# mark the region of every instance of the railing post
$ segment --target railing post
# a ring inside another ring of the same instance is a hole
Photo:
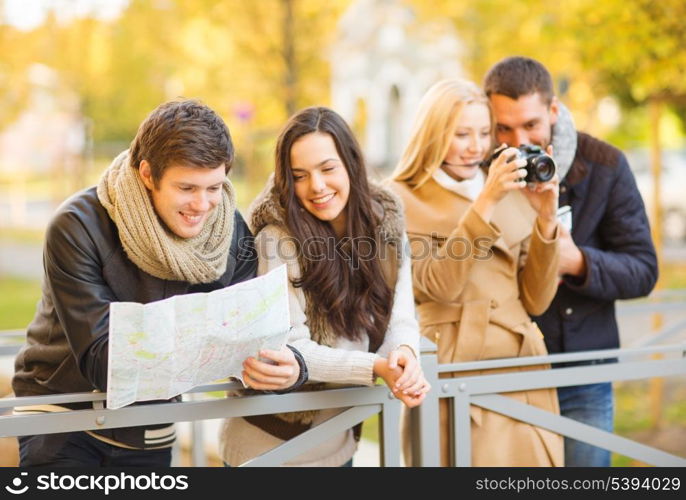
[[[470,395],[467,384],[458,381],[452,383],[458,383],[458,392],[453,399],[453,445],[455,466],[460,467],[471,467],[471,431],[470,408]]]
[[[204,429],[203,427],[205,420],[196,420],[191,423],[191,461],[193,467],[203,467],[207,466],[206,451],[205,453]]]
[[[382,404],[382,408],[380,422],[380,464],[384,467],[400,467],[400,429],[399,425],[401,404],[389,390],[388,394],[389,400]]]
[[[181,448],[179,443],[179,439],[176,439],[172,446],[172,455],[170,467],[181,467]]]
[[[440,382],[438,376],[438,364],[436,352],[436,345],[422,337],[421,350],[421,364],[426,379],[432,388],[420,406],[412,412],[411,430],[414,465],[422,467],[436,467],[440,465],[439,418],[439,410]]]

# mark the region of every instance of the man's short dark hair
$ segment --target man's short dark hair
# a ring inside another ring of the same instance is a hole
[[[552,101],[554,93],[552,79],[550,74],[543,64],[533,59],[519,56],[514,56],[503,59],[492,67],[485,76],[484,83],[484,90],[487,96],[498,94],[504,95],[515,100],[522,96],[528,95],[538,92],[545,103],[549,105]]]
[[[173,164],[211,168],[216,168],[224,164],[227,174],[232,164],[234,155],[234,149],[228,129],[223,120],[211,109],[197,100],[185,99],[166,102],[153,110],[141,124],[130,147],[130,164],[136,169],[144,159],[150,163],[153,182],[158,183],[162,177],[164,170]]]

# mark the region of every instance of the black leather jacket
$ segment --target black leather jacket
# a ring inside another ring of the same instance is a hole
[[[186,282],[162,280],[145,273],[128,259],[118,237],[117,228],[97,198],[96,189],[92,187],[73,196],[58,209],[47,230],[43,256],[45,273],[41,299],[35,316],[27,331],[27,343],[16,357],[13,386],[16,396],[41,395],[99,390],[107,391],[109,305],[116,300],[146,303],[181,294],[210,291],[253,278],[257,268],[257,258],[251,233],[239,212],[235,211],[235,222],[227,268],[219,280],[210,284],[192,285]],[[140,436],[135,436],[126,429],[111,429],[107,437],[142,448]]]

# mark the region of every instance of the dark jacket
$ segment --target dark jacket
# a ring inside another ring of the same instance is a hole
[[[234,229],[226,271],[217,282],[192,286],[186,282],[161,280],[144,272],[128,259],[120,242],[117,228],[97,198],[96,189],[92,187],[73,196],[60,207],[47,228],[43,257],[45,274],[41,299],[35,316],[27,331],[27,343],[15,359],[14,391],[17,396],[41,395],[99,390],[107,391],[109,308],[110,302],[123,301],[145,303],[192,292],[206,292],[253,278],[256,273],[257,259],[252,236],[242,216],[236,210]],[[98,431],[103,435],[135,447],[146,447],[141,433],[132,431],[139,427]]]
[[[615,348],[619,346],[619,336],[615,313],[615,300],[639,297],[649,294],[655,285],[658,274],[657,260],[643,203],[625,155],[617,149],[580,131],[577,135],[577,149],[571,168],[560,185],[560,206],[571,205],[573,221],[572,238],[584,255],[587,271],[585,279],[565,276],[550,307],[543,315],[534,318],[545,335],[546,345],[550,353]]]

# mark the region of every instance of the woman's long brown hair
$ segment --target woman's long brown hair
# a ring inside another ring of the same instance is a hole
[[[385,281],[379,259],[382,254],[377,247],[377,233],[380,222],[374,211],[362,152],[350,128],[338,114],[326,107],[311,107],[302,110],[291,117],[279,135],[276,151],[275,187],[281,205],[285,211],[288,230],[298,243],[298,257],[302,272],[301,278],[292,284],[302,288],[308,302],[308,309],[317,311],[326,316],[328,325],[338,335],[352,340],[359,339],[364,331],[370,338],[370,352],[375,352],[382,343],[390,320],[393,298],[393,292]],[[344,240],[337,239],[330,223],[320,220],[305,210],[295,194],[290,154],[293,144],[303,136],[317,132],[331,135],[350,180],[350,194],[345,208],[347,224]],[[367,254],[372,244],[374,258],[361,258],[359,242],[366,244],[363,254]]]

